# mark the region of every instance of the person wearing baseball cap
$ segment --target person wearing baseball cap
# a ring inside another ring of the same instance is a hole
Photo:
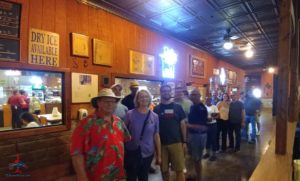
[[[95,108],[95,112],[81,121],[75,129],[72,135],[70,150],[75,171],[77,176],[77,180],[119,180],[125,178],[124,163],[124,142],[129,141],[131,138],[129,133],[124,123],[118,117],[113,115],[115,109],[120,97],[115,95],[111,89],[105,88],[99,92],[98,96],[91,99],[91,105]],[[112,168],[115,172],[111,172],[108,167]]]
[[[119,101],[118,100],[117,106],[113,114],[117,116],[122,120],[124,121],[126,117],[126,114],[128,110],[128,108]],[[121,84],[117,83],[111,86],[111,88],[115,95],[121,97],[121,95],[122,89],[123,89]]]
[[[122,101],[122,104],[126,106],[129,109],[127,110],[131,110],[135,108],[134,102],[134,98],[137,92],[139,87],[139,83],[135,80],[131,82],[130,85],[131,94],[127,95]]]

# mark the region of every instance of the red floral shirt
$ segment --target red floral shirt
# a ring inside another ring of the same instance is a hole
[[[125,175],[123,163],[124,161],[124,141],[130,140],[130,136],[128,131],[124,124],[118,117],[114,116],[112,117],[112,121],[105,121],[103,118],[103,114],[97,112],[82,120],[74,131],[72,137],[72,141],[70,149],[71,155],[72,156],[80,154],[84,157],[86,172],[89,180],[96,181],[102,180],[109,181],[125,178]]]

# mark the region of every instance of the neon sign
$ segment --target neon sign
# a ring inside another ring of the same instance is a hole
[[[165,46],[163,49],[163,53],[160,54],[160,55],[162,62],[162,77],[167,78],[174,78],[175,76],[175,66],[177,62],[177,55],[174,50]]]

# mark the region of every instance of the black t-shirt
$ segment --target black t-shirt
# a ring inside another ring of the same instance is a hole
[[[191,124],[194,124],[206,126],[208,121],[208,113],[207,109],[203,103],[198,103],[200,104],[193,105],[191,106],[190,111],[188,118],[188,122]],[[193,129],[188,129],[189,133],[196,133],[197,131]]]
[[[181,106],[175,103],[171,103],[169,104],[160,104],[154,108],[154,112],[158,114],[159,116],[159,130],[161,142],[163,145],[167,145],[182,142],[181,127],[181,121],[185,118],[185,114]]]
[[[256,110],[259,110],[261,105],[261,103],[258,99],[251,97],[249,97],[245,99],[244,103],[245,111],[247,116],[255,116],[256,112]]]
[[[244,107],[243,103],[240,101],[235,101],[230,103],[229,112],[229,122],[234,123],[241,123],[242,121],[242,114]]]
[[[131,110],[135,108],[134,101],[134,96],[131,94],[130,94],[125,97],[124,98],[121,103],[127,107],[129,111],[130,110]]]

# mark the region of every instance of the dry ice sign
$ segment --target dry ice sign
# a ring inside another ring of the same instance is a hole
[[[29,40],[29,64],[34,64],[59,67],[59,35],[56,33],[41,30],[35,29],[31,28],[33,29],[30,29]]]

